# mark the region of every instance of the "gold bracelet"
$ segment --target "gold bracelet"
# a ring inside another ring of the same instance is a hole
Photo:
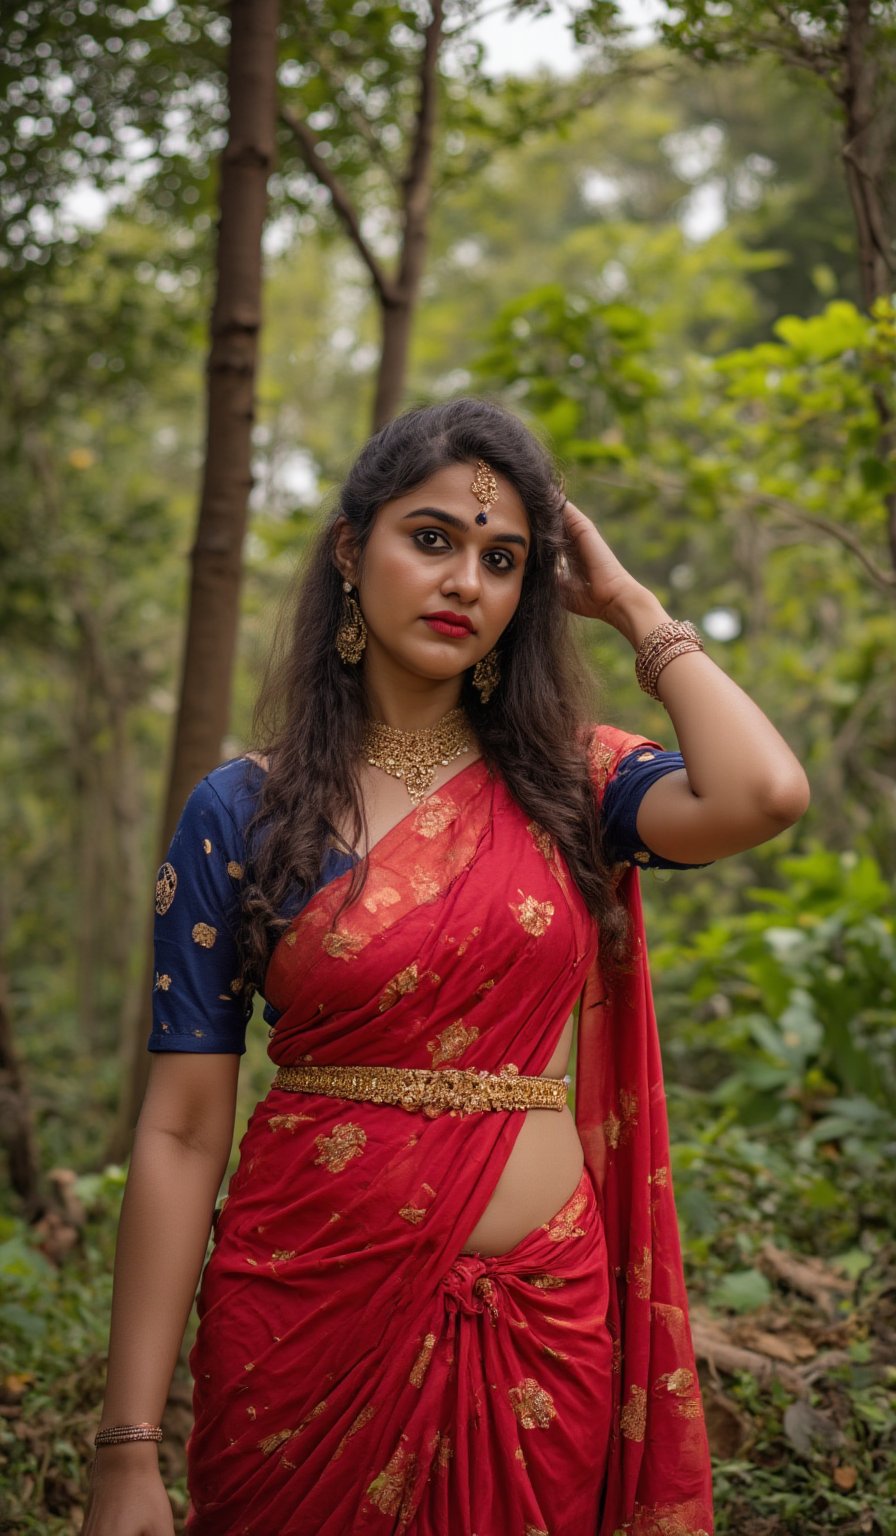
[[[642,690],[657,701],[662,702],[656,687],[657,678],[665,666],[677,655],[705,649],[702,639],[695,625],[690,621],[669,620],[659,625],[646,636],[638,648],[635,663],[637,681]]]
[[[141,1441],[153,1441],[157,1443],[161,1441],[163,1437],[161,1427],[146,1423],[112,1426],[97,1432],[94,1441],[95,1447]]]

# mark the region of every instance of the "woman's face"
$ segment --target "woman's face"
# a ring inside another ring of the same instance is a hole
[[[466,463],[443,467],[413,490],[383,505],[378,511],[359,568],[347,567],[357,581],[360,605],[368,628],[367,661],[375,666],[380,660],[420,677],[443,682],[458,676],[493,649],[516,610],[531,533],[522,501],[510,481],[496,473],[497,493],[482,525],[474,519],[484,509],[471,488],[478,466]]]

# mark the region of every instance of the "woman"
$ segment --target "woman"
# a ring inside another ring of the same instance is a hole
[[[809,788],[800,764],[758,707],[707,657],[694,626],[675,622],[564,495],[545,452],[515,417],[483,401],[461,400],[404,414],[365,445],[301,585],[293,638],[256,708],[258,751],[215,768],[192,792],[158,879],[152,1074],[138,1128],[121,1221],[105,1400],[86,1536],[160,1536],[172,1528],[154,1443],[231,1145],[237,1072],[254,986],[264,993],[275,1084],[250,1118],[202,1277],[193,1369],[195,1423],[187,1449],[191,1536],[413,1532],[420,1536],[695,1536],[712,1531],[709,1461],[683,1287],[656,1026],[651,999],[637,865],[703,865],[771,838],[805,812]],[[640,685],[667,708],[682,751],[587,720],[567,612],[612,624],[635,647]],[[575,1006],[579,1003],[574,1116],[565,1102]]]

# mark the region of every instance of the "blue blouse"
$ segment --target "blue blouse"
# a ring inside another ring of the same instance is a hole
[[[157,878],[154,929],[153,1025],[147,1050],[244,1054],[246,1029],[253,1010],[252,997],[240,985],[237,937],[240,905],[239,889],[245,870],[245,832],[265,770],[251,759],[240,756],[207,773],[189,795]],[[664,774],[685,766],[681,752],[639,749],[623,757],[604,794],[601,817],[608,861],[657,868],[701,868],[707,866],[674,863],[645,848],[636,831],[637,810],[648,787]],[[300,894],[297,888],[283,915],[295,916],[319,888],[349,869],[355,856],[329,847],[314,891]],[[267,1003],[262,1015],[271,1028],[281,1015]]]

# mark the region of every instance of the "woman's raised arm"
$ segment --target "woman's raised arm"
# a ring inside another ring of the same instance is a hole
[[[802,764],[760,708],[704,651],[692,651],[673,658],[661,670],[655,687],[674,727],[686,769],[668,773],[645,792],[637,814],[637,829],[646,846],[662,857],[684,863],[704,863],[745,850],[772,838],[803,815],[810,801],[810,786]],[[572,611],[610,623],[637,649],[651,631],[672,618],[655,595],[629,574],[590,520],[568,501],[565,512],[572,553],[569,574],[561,578],[566,604]]]

